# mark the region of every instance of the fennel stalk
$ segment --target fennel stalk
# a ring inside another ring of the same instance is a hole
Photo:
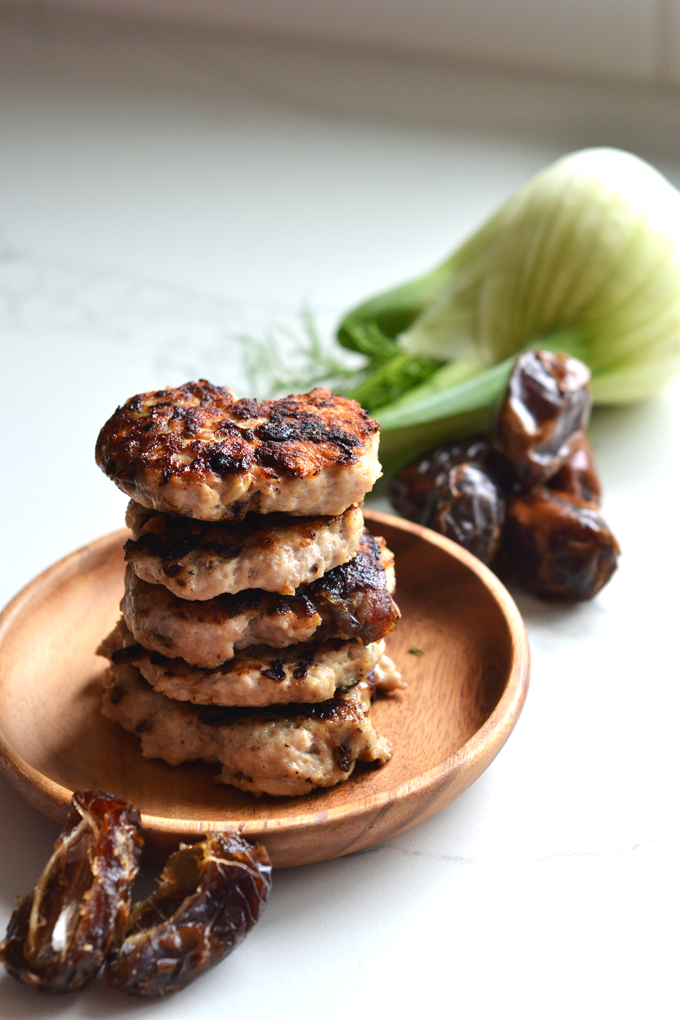
[[[491,428],[515,355],[531,347],[557,350],[580,358],[590,366],[595,403],[626,403],[650,396],[680,370],[680,193],[652,167],[631,154],[611,149],[593,149],[575,153],[554,163],[508,200],[474,236],[432,272],[369,300],[346,315],[337,331],[340,344],[367,357],[366,377],[347,394],[360,400],[382,425],[381,454],[386,470],[393,470],[418,453],[449,438]]]

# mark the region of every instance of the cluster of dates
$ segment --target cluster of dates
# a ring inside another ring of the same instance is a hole
[[[181,989],[228,955],[254,926],[271,889],[271,866],[265,848],[228,833],[212,833],[193,846],[182,845],[167,861],[154,894],[132,906],[132,886],[137,875],[144,841],[139,813],[129,802],[102,792],[80,792],[73,795],[70,818],[33,892],[19,902],[0,947],[0,959],[12,976],[44,992],[77,991],[96,979],[135,995],[158,996]]]
[[[390,497],[394,507],[406,517],[450,537],[500,573],[511,576],[535,594],[545,599],[571,601],[591,598],[607,583],[617,566],[619,546],[599,512],[601,490],[585,430],[590,414],[589,368],[575,358],[544,351],[530,351],[517,358],[498,416],[494,436],[475,437],[438,448],[409,464],[392,483]]]

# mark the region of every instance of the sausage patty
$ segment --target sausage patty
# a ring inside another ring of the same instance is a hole
[[[281,514],[262,515],[250,514],[241,522],[208,523],[149,510],[132,500],[125,518],[133,536],[125,545],[125,555],[143,581],[164,585],[183,599],[207,601],[223,593],[235,593],[245,589],[257,588],[291,595],[299,585],[309,583],[356,554],[363,528],[363,514],[355,504],[337,516],[291,517]]]
[[[100,431],[96,447],[97,464],[121,489],[145,507],[205,520],[241,519],[249,509],[264,515],[278,511],[296,515],[338,515],[353,503],[360,502],[381,473],[377,455],[379,426],[357,402],[322,389],[274,401],[237,400],[231,390],[200,380],[179,387],[136,395],[117,410]]]
[[[103,715],[140,737],[143,757],[162,759],[172,765],[197,760],[222,764],[219,781],[253,793],[286,796],[304,795],[317,787],[330,787],[348,779],[358,761],[385,763],[392,755],[390,743],[375,731],[371,719],[371,701],[375,685],[370,677],[327,701],[313,705],[283,705],[264,708],[202,708],[170,699],[152,689],[132,664],[110,666],[104,677]]]
[[[175,595],[162,584],[149,584],[138,577],[130,565],[126,568],[125,589],[121,610],[134,639],[146,648],[169,657],[180,657],[195,665],[213,668],[232,658],[236,650],[259,644],[280,648],[309,640],[322,641],[335,638],[358,638],[365,644],[379,640],[393,629],[399,618],[399,611],[390,593],[394,587],[394,558],[382,539],[373,538],[365,530],[356,556],[290,596],[274,594],[257,589],[222,595],[206,602],[188,601]]]
[[[332,697],[338,688],[352,686],[373,670],[384,652],[384,641],[364,645],[357,640],[292,645],[284,649],[257,646],[240,651],[231,659],[212,669],[191,665],[181,658],[170,658],[147,650],[136,642],[122,620],[100,646],[99,653],[109,658],[115,664],[129,662],[134,664],[154,689],[173,699],[205,705],[234,706],[258,706],[296,702],[320,702]]]

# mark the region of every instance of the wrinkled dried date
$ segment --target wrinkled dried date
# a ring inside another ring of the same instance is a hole
[[[490,465],[498,469],[498,460],[488,440],[480,437],[473,437],[458,443],[443,446],[417,459],[405,468],[393,481],[390,488],[390,499],[395,508],[408,518],[443,534],[457,542],[486,563],[490,563],[498,548],[504,516],[504,501],[498,486],[489,473]]]
[[[556,474],[573,451],[576,439],[588,423],[591,402],[589,389],[590,371],[584,363],[570,356],[543,351],[529,351],[517,358],[496,423],[495,446],[510,462],[519,480],[528,486],[544,482]]]
[[[432,502],[424,524],[452,539],[486,563],[491,563],[499,547],[505,512],[505,503],[496,485],[484,470],[470,463],[463,463],[454,467],[436,482],[431,491]]]
[[[194,846],[183,846],[167,860],[156,892],[131,908],[131,888],[137,874],[143,843],[139,814],[131,804],[104,792],[74,793],[68,826],[57,840],[54,851],[34,891],[18,903],[0,947],[0,960],[14,977],[44,992],[79,991],[96,977],[131,994],[157,997],[183,988],[230,953],[253,927],[268,897],[271,886],[271,865],[265,848],[228,833],[214,833]]]
[[[271,889],[271,868],[266,850],[260,844],[254,847],[236,835],[216,832],[197,845],[183,847],[168,859],[155,893],[135,906],[120,948],[107,965],[102,980],[129,993],[144,996],[160,996],[183,988],[221,960],[237,946],[256,922]]]
[[[564,601],[584,600],[593,597],[607,582],[617,567],[617,558],[621,550],[597,509],[575,497],[539,486],[511,500],[508,505],[502,544],[503,562],[526,588],[545,599]]]
[[[408,465],[391,484],[390,497],[395,508],[405,516],[453,539],[498,571],[511,571],[518,581],[541,597],[554,600],[589,599],[602,588],[616,568],[620,547],[597,511],[602,496],[592,452],[584,431],[590,412],[589,368],[574,358],[545,351],[530,351],[517,358],[500,411],[493,444],[481,436],[439,447]]]
[[[128,802],[105,793],[83,792],[74,794],[68,825],[56,842],[54,851],[33,892],[19,903],[11,918],[5,940],[0,943],[0,958],[11,975],[23,982],[48,993],[81,989],[95,978],[112,946],[123,936],[130,910],[132,884],[136,876],[143,843],[139,814]]]
[[[431,512],[432,496],[432,488],[438,479],[444,479],[452,468],[463,463],[469,463],[485,469],[492,454],[491,444],[486,438],[477,436],[460,442],[441,446],[411,462],[391,483],[389,493],[390,499],[395,509],[408,519],[424,525]]]
[[[581,433],[574,439],[573,450],[558,472],[547,483],[549,488],[559,492],[571,495],[595,507],[599,507],[601,500],[601,487],[595,466],[593,452],[585,433]]]

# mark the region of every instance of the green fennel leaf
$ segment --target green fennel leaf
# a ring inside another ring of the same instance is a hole
[[[361,377],[364,360],[348,354],[336,345],[332,347],[324,342],[312,310],[304,305],[300,312],[300,325],[297,329],[281,324],[272,325],[262,338],[243,333],[234,336],[242,352],[244,370],[252,393],[258,399],[270,398],[286,394],[304,392],[322,384],[336,390],[356,382]]]

